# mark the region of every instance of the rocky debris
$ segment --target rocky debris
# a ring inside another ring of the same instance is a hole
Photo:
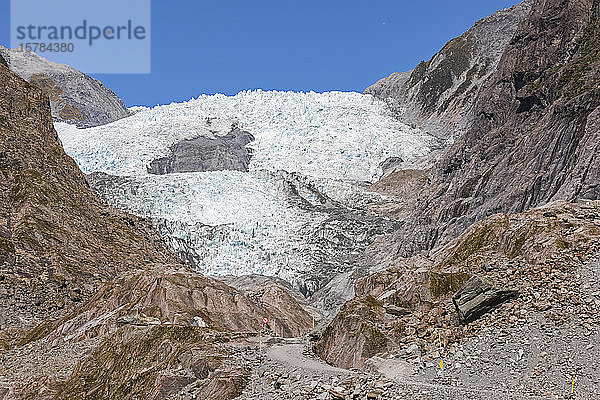
[[[231,357],[225,348],[260,331],[272,333],[274,343],[282,340],[275,332],[287,335],[302,335],[312,327],[305,311],[297,305],[290,307],[290,296],[285,296],[283,302],[278,300],[279,292],[270,291],[264,296],[268,307],[261,307],[240,292],[222,283],[188,271],[182,266],[175,270],[168,266],[161,265],[141,271],[135,271],[123,275],[101,288],[98,293],[68,316],[55,321],[48,320],[31,330],[18,342],[0,352],[0,359],[6,356],[8,369],[15,361],[32,359],[27,364],[32,368],[7,371],[0,367],[0,390],[5,390],[14,398],[27,397],[28,390],[41,390],[45,382],[52,382],[52,398],[73,398],[81,394],[125,398],[169,398],[191,384],[200,398],[228,399],[237,396],[246,384],[248,372],[242,365],[223,365]],[[265,330],[260,320],[264,315],[278,323],[276,327],[271,321]],[[63,354],[72,354],[69,364],[63,359]],[[65,361],[64,368],[53,370],[52,365],[58,366]],[[8,382],[3,381],[2,376],[12,377]],[[25,351],[35,347],[35,352]]]
[[[129,116],[129,112],[121,100],[109,89],[95,79],[69,66],[49,61],[29,51],[21,51],[17,49],[10,49],[0,46],[0,54],[6,61],[10,69],[29,82],[39,87],[50,100],[52,115],[55,120],[74,124],[81,128],[102,125]]]
[[[72,399],[85,394],[86,398],[147,398],[164,399],[171,398],[188,385],[193,384],[200,398],[221,399],[229,399],[238,395],[246,384],[247,371],[240,369],[227,369],[223,364],[230,356],[222,342],[243,340],[244,335],[208,331],[192,327],[180,327],[158,326],[146,328],[129,327],[121,329],[98,344],[77,366],[70,377],[63,385],[55,399]]]
[[[396,375],[392,378],[377,372],[370,372],[362,370],[344,370],[332,367],[316,359],[304,345],[299,343],[281,343],[273,345],[256,347],[250,346],[240,346],[229,349],[235,360],[245,360],[241,363],[249,370],[248,382],[242,393],[237,399],[317,399],[372,400],[445,399],[485,399],[489,398],[506,399],[541,399],[529,390],[496,389],[491,386],[485,387],[466,384],[460,386],[451,384],[450,380],[443,380],[437,377],[432,379],[423,375],[409,373]],[[194,399],[194,391],[186,391],[187,398],[181,393],[179,399]],[[385,363],[390,360],[379,360]],[[391,360],[399,364],[398,360]]]
[[[482,330],[499,326],[511,327],[542,311],[549,322],[558,325],[566,323],[572,313],[589,316],[596,302],[588,293],[585,304],[578,299],[583,285],[581,278],[575,278],[582,262],[599,251],[600,219],[598,202],[587,201],[577,204],[559,202],[521,214],[492,216],[470,228],[461,236],[442,248],[408,259],[398,259],[394,267],[373,274],[358,281],[356,285],[357,297],[345,304],[321,336],[316,338],[315,350],[318,355],[332,364],[346,367],[350,364],[364,365],[369,357],[376,356],[381,358],[398,357],[411,363],[416,371],[434,368],[441,355],[441,347],[477,336]],[[519,297],[492,310],[467,325],[460,325],[451,298],[474,275],[491,282],[498,287],[515,287],[520,293]],[[391,306],[407,310],[407,314],[386,312]],[[369,347],[377,350],[366,357],[360,349]],[[588,323],[590,332],[597,329]],[[384,369],[395,368],[392,363]],[[416,353],[415,345],[421,354]]]
[[[391,314],[397,316],[401,316],[409,314],[411,312],[407,308],[399,307],[392,304],[385,304],[384,307],[386,313]]]
[[[576,266],[549,269],[549,265],[536,267],[534,271],[518,275],[514,280],[528,280],[532,288],[508,306],[506,312],[493,311],[496,315],[491,324],[478,319],[469,326],[481,324],[476,335],[457,340],[444,341],[444,350],[439,352],[447,365],[445,376],[460,386],[495,387],[501,389],[512,388],[546,398],[592,398],[600,388],[600,381],[595,369],[600,357],[596,344],[600,334],[600,327],[594,314],[600,305],[600,266],[597,248],[587,255],[587,260]],[[439,367],[432,363],[422,369],[422,378],[435,379],[439,374]],[[574,375],[576,379],[573,395],[570,393]],[[563,264],[557,259],[554,263]]]
[[[477,276],[473,276],[466,282],[456,294],[452,297],[452,301],[456,308],[460,324],[466,324],[475,320],[490,311],[494,308],[506,301],[518,297],[518,290],[503,290],[495,288],[490,284]]]
[[[28,83],[4,66],[0,65],[0,152],[0,264],[0,329],[7,327],[30,327],[49,317],[58,317],[66,314],[89,297],[104,281],[114,278],[118,273],[152,262],[177,262],[176,257],[170,253],[158,235],[146,221],[111,208],[92,191],[74,161],[65,154],[52,123],[47,96],[37,87]]]
[[[161,175],[171,173],[195,172],[229,170],[248,172],[248,168],[251,157],[251,150],[245,146],[255,140],[251,133],[235,128],[225,135],[213,138],[199,137],[182,141],[170,147],[170,155],[152,161],[147,168],[149,173]]]
[[[501,57],[518,28],[520,21],[527,17],[532,5],[533,0],[528,0],[496,13],[479,21],[470,29],[461,36],[450,41],[428,61],[422,61],[414,70],[403,73],[394,73],[366,89],[364,93],[369,94],[386,101],[402,120],[436,136],[445,139],[454,139],[466,131],[475,116],[474,104],[475,100],[497,68]]]
[[[403,163],[404,163],[404,160],[400,157],[392,156],[394,157],[389,157],[380,163],[379,167],[381,168],[383,177],[384,176],[386,176],[393,172],[396,172],[399,166]]]

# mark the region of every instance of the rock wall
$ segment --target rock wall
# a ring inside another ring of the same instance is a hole
[[[600,161],[596,156],[599,144],[600,60],[597,56],[600,44],[599,2],[590,0],[576,3],[555,0],[534,2],[530,16],[522,22],[506,49],[493,75],[489,78],[474,104],[474,118],[469,130],[453,144],[429,172],[427,180],[413,196],[412,204],[405,207],[403,215],[410,215],[405,226],[393,235],[382,247],[393,256],[404,256],[448,242],[476,221],[498,212],[516,213],[555,200],[597,199],[600,195]],[[393,180],[392,176],[383,179]]]
[[[402,120],[442,139],[454,139],[466,131],[474,116],[473,109],[474,101],[496,69],[506,47],[514,35],[521,21],[528,15],[532,1],[528,0],[515,6],[498,12],[477,22],[474,26],[462,35],[450,41],[428,61],[423,61],[412,71],[401,73],[394,73],[380,80],[363,92],[386,101]]]

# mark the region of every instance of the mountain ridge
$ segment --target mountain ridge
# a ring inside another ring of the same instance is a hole
[[[27,81],[41,88],[50,99],[52,112],[55,121],[67,122],[81,128],[106,124],[128,116],[129,112],[119,97],[99,81],[67,65],[52,62],[32,52],[18,49],[11,49],[0,46],[0,54],[6,62],[10,69]]]

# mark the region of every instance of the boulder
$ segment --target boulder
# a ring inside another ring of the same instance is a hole
[[[477,276],[472,276],[461,288],[454,296],[452,300],[456,308],[460,324],[467,324],[477,319],[505,301],[516,298],[520,293],[516,290],[504,290],[492,287],[492,285]]]

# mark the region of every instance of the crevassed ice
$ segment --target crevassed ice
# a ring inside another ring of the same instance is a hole
[[[165,227],[161,225],[158,229],[168,236],[167,241],[178,251],[177,240],[192,242],[196,253],[202,256],[202,260],[196,265],[201,272],[214,275],[261,273],[293,280],[307,268],[306,261],[298,252],[302,245],[298,232],[306,225],[320,222],[324,217],[317,214],[309,214],[292,207],[285,201],[277,187],[277,183],[269,174],[253,171],[246,173],[235,171],[213,171],[201,173],[181,173],[164,176],[149,175],[135,177],[134,190],[127,190],[111,200],[112,205],[157,220],[165,220],[172,223]],[[210,235],[202,225],[218,226],[217,234]]]
[[[100,171],[117,175],[137,175],[145,173],[146,167],[153,159],[166,155],[171,144],[186,138],[227,133],[232,123],[236,123],[254,135],[256,140],[248,146],[255,149],[250,169],[285,170],[315,177],[369,181],[377,179],[379,163],[391,155],[408,159],[427,154],[433,142],[431,137],[396,120],[382,102],[370,96],[351,92],[303,93],[256,90],[241,92],[235,96],[215,95],[204,95],[189,101],[140,110],[132,116],[107,125],[82,131],[65,124],[60,126],[60,135],[67,152],[75,158],[85,172]]]
[[[326,216],[302,210],[286,201],[276,179],[266,171],[282,170],[299,173],[318,182],[320,187],[352,193],[351,181],[374,181],[378,176],[378,164],[389,156],[400,156],[406,160],[427,154],[434,142],[432,138],[397,121],[382,103],[368,95],[338,92],[323,93],[267,92],[258,90],[242,92],[235,96],[204,95],[186,102],[148,108],[136,107],[134,115],[107,125],[85,129],[59,123],[56,127],[66,152],[73,157],[85,173],[102,172],[114,175],[135,177],[136,190],[115,195],[112,203],[136,214],[171,223],[162,232],[175,249],[182,240],[203,256],[198,266],[205,274],[236,274],[261,273],[293,280],[311,267],[306,264],[306,255],[312,251],[300,232],[322,221]],[[234,123],[250,132],[257,139],[249,145],[254,151],[249,173],[222,171],[155,176],[147,174],[146,167],[152,160],[169,154],[169,146],[181,140],[201,136],[210,137],[227,134]],[[218,226],[219,234],[210,236],[205,231],[205,225]]]

